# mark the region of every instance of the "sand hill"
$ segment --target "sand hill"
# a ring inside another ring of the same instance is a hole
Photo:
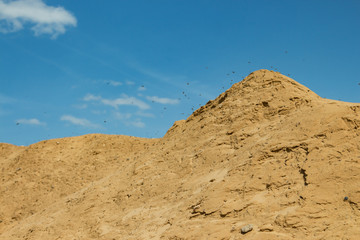
[[[186,120],[176,121],[162,139],[146,139],[134,137],[96,134],[44,141],[25,147],[19,147],[7,144],[0,144],[1,183],[0,188],[0,239],[101,239],[105,240],[120,239],[332,239],[360,239],[360,104],[349,103],[324,99],[295,81],[279,73],[260,69],[196,111]],[[242,234],[241,229],[250,223],[253,230]]]

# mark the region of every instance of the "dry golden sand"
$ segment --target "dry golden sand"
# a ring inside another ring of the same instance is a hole
[[[44,141],[25,147],[19,147],[7,144],[0,144],[0,163],[1,175],[0,198],[0,239],[105,239],[291,239],[360,239],[360,104],[350,103],[324,99],[295,81],[279,73],[259,69],[237,84],[193,113],[188,119],[176,122],[162,139],[147,139],[134,137],[96,134]],[[253,230],[245,234],[241,234],[241,227],[251,223]]]

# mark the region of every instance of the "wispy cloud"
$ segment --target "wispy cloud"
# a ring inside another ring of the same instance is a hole
[[[105,110],[93,110],[90,112],[96,115],[103,115],[107,114],[107,111]]]
[[[35,118],[31,118],[33,119],[20,119],[15,122],[18,124],[33,125],[46,125],[46,123],[44,122],[42,122]]]
[[[154,117],[156,116],[154,114],[145,112],[143,112],[139,111],[134,114],[141,117],[155,118]]]
[[[93,95],[92,94],[88,94],[82,99],[85,101],[98,101],[102,99],[102,97]]]
[[[75,108],[78,109],[86,109],[88,107],[87,104],[76,104],[72,106]]]
[[[131,113],[125,113],[115,112],[114,114],[115,118],[121,120],[125,119],[129,119],[133,116],[132,115]]]
[[[143,85],[139,87],[138,90],[139,91],[145,91],[146,89],[147,88]]]
[[[126,83],[128,85],[134,85],[135,83],[135,82],[127,80]]]
[[[98,101],[105,105],[108,105],[118,109],[119,106],[124,105],[135,106],[143,110],[151,108],[150,107],[150,106],[141,100],[134,97],[130,97],[126,95],[122,95],[122,97],[114,99],[107,99],[100,97],[102,96],[97,96],[90,94],[89,94],[85,96],[83,100],[86,101]]]
[[[181,76],[170,77],[163,74],[150,69],[146,68],[142,66],[138,63],[134,62],[127,62],[128,65],[144,75],[148,76],[154,79],[159,80],[165,83],[167,83],[174,86],[177,86],[176,81],[175,83],[174,79],[186,79],[185,77]]]
[[[68,11],[61,7],[54,7],[46,5],[42,0],[16,0],[12,1],[6,0],[0,0],[0,32],[4,33],[15,32],[23,29],[24,25],[28,23],[33,24],[32,30],[36,36],[44,34],[49,34],[52,38],[56,38],[59,34],[65,34],[67,26],[77,26],[77,19]]]
[[[150,101],[157,103],[166,104],[178,104],[179,102],[179,100],[178,99],[162,98],[155,96],[147,96],[146,98]]]
[[[120,86],[124,84],[121,82],[110,80],[106,80],[106,82],[105,80],[106,84],[117,87],[118,86]]]
[[[135,114],[127,113],[114,112],[113,116],[114,114],[115,119],[120,120],[121,122],[127,126],[138,127],[136,128],[141,128],[145,127],[145,123],[139,118],[134,119],[131,117],[135,116],[133,115],[140,116],[140,114],[136,113]]]
[[[0,116],[7,115],[9,114],[9,112],[4,110],[3,107],[4,105],[11,104],[17,102],[17,100],[13,98],[6,96],[0,93]]]
[[[143,65],[136,61],[127,61],[126,64],[138,72],[157,81],[160,81],[166,84],[168,84],[178,89],[183,89],[185,85],[184,86],[185,81],[187,83],[194,82],[185,75],[181,75],[172,73],[163,73],[157,70],[150,67],[143,66]],[[195,88],[194,87],[186,89],[186,92],[191,93],[197,96],[201,95],[202,98],[207,99],[211,99],[213,96],[203,91],[201,87]]]
[[[3,95],[0,93],[0,104],[6,104],[15,102],[16,100],[10,97]]]
[[[80,118],[75,117],[70,115],[63,115],[60,119],[60,120],[65,121],[67,121],[71,123],[72,124],[82,126],[84,127],[97,128],[100,126],[98,125],[93,123],[86,119]]]
[[[140,120],[141,119],[137,119],[135,120],[126,122],[125,124],[129,126],[133,126],[139,128],[143,128],[145,127],[145,123]]]
[[[125,85],[131,86],[135,84],[135,82],[127,80],[123,81],[124,82],[119,81],[109,80],[93,80],[94,83],[105,83],[107,85],[116,87]]]

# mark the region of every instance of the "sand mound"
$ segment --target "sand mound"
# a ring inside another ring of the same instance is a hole
[[[360,234],[359,216],[360,212],[360,129],[360,104],[348,103],[323,99],[297,82],[276,72],[260,70],[251,74],[241,82],[235,84],[228,90],[196,111],[186,120],[176,121],[162,139],[147,139],[123,136],[93,135],[44,141],[27,147],[18,147],[6,144],[0,144],[1,183],[0,194],[0,239],[357,239]],[[252,231],[241,233],[241,229],[250,223]]]

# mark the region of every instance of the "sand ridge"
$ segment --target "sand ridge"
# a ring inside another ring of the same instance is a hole
[[[323,99],[307,88],[294,80],[276,72],[265,70],[258,70],[194,112],[188,119],[175,122],[162,139],[151,139],[99,134],[43,141],[24,148],[2,143],[0,149],[2,175],[0,193],[0,239],[356,239],[360,234],[360,187],[359,148],[360,104]],[[253,226],[252,231],[242,235],[241,228],[249,223]]]

